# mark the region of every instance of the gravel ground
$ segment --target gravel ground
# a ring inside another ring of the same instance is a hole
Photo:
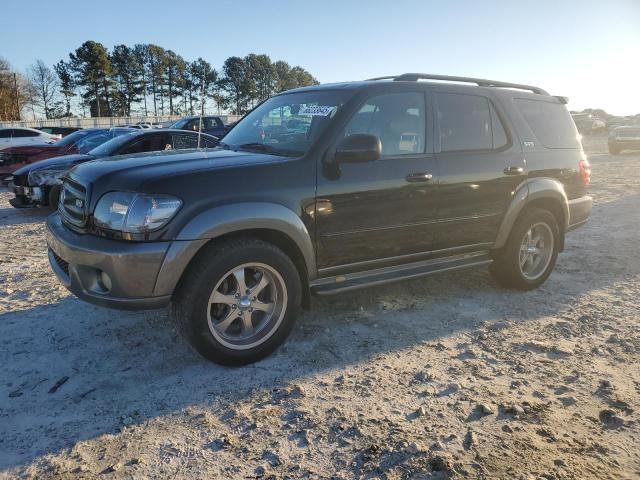
[[[177,336],[166,311],[134,313],[111,311],[79,302],[58,285],[46,262],[43,211],[11,209],[7,190],[0,191],[0,411],[0,478],[382,478],[627,479],[640,478],[640,258],[638,251],[640,216],[640,152],[609,157],[603,137],[584,140],[593,168],[594,209],[589,225],[571,234],[555,271],[543,287],[528,294],[499,288],[483,269],[453,273],[313,302],[313,310],[304,314],[287,343],[272,357],[246,368],[223,368],[200,359]]]

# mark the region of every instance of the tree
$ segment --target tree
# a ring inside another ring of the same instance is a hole
[[[59,109],[58,94],[59,80],[53,70],[46,65],[40,58],[36,63],[28,67],[27,71],[28,73],[27,77],[31,84],[33,89],[33,101],[34,105],[42,109],[46,119],[57,118],[55,111]]]
[[[75,96],[75,84],[69,63],[61,61],[54,65],[54,69],[58,77],[60,92],[63,95],[65,104],[65,110],[64,117],[71,117],[71,98]]]
[[[0,57],[0,120],[21,120],[21,110],[24,105],[23,99],[26,97],[27,83],[21,75],[13,71],[9,63]]]
[[[124,45],[116,45],[113,50],[110,57],[113,70],[113,74],[117,84],[118,113],[125,115],[130,117],[132,104],[138,102],[143,91],[141,79],[143,66],[138,55],[135,54],[134,50]]]
[[[151,44],[146,47],[146,66],[150,83],[150,90],[147,92],[152,95],[154,108],[154,114],[158,116],[158,108],[157,106],[158,94],[160,94],[161,108],[161,113],[164,114],[163,88],[164,70],[164,60],[165,52],[163,48],[156,45]]]
[[[89,103],[92,116],[111,116],[110,99],[110,94],[112,67],[107,50],[102,44],[92,41],[87,41],[73,53],[70,54],[70,61],[71,68],[75,75],[75,79],[77,84],[86,89],[83,98]]]
[[[211,94],[214,98],[212,91],[215,88],[218,76],[217,71],[206,61],[200,57],[189,65],[189,77],[190,79],[189,86],[191,90],[188,91],[189,97],[191,114],[194,115],[193,102],[198,100],[198,95],[202,96],[200,99],[201,103],[200,110],[204,109],[204,103],[206,103],[206,97]]]
[[[246,71],[246,76],[248,80],[247,93],[252,104],[258,103],[266,99],[274,93],[277,77],[276,70],[269,56],[263,54],[259,55],[255,54],[249,54],[244,59]]]
[[[165,53],[164,60],[166,80],[165,82],[169,101],[169,114],[174,116],[174,98],[178,96],[184,87],[184,82],[183,82],[186,69],[186,63],[182,57],[171,50],[167,50]]]
[[[233,113],[240,114],[246,111],[250,96],[251,88],[251,82],[247,75],[247,70],[246,65],[243,59],[236,56],[227,58],[223,65],[223,70],[224,76],[221,80],[221,86],[228,95],[230,103],[233,107]]]
[[[287,62],[279,61],[274,64],[277,79],[275,91],[280,92],[294,88],[306,86],[317,85],[319,82],[307,71],[301,67],[297,66],[291,68]]]

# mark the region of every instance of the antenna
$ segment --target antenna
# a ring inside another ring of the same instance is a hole
[[[198,142],[197,149],[199,150],[200,149],[201,141],[202,125],[203,121],[202,117],[204,116],[204,103],[205,99],[204,95],[205,85],[205,75],[203,74],[202,82],[201,97],[201,109],[199,121]]]

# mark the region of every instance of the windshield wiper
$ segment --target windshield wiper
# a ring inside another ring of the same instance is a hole
[[[281,156],[297,156],[303,153],[291,150],[279,149],[270,145],[265,144],[258,142],[252,142],[238,145],[235,149],[239,150],[246,149],[244,150],[254,151]]]

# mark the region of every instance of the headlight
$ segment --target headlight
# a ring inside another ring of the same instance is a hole
[[[67,171],[73,166],[71,165],[62,165],[44,169],[30,171],[28,174],[28,184],[31,186],[54,185],[58,185],[62,184],[62,178]]]
[[[130,192],[110,192],[101,197],[94,211],[94,222],[95,226],[124,233],[144,233],[158,230],[168,223],[176,214],[182,203],[180,199],[169,195],[141,194]]]

